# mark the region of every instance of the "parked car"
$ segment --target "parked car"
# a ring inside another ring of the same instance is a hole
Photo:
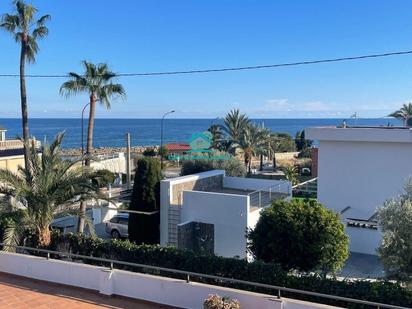
[[[111,235],[111,238],[116,239],[124,238],[128,238],[128,224],[129,214],[127,213],[121,213],[123,214],[118,214],[116,215],[106,223],[106,225],[105,230],[107,234]]]

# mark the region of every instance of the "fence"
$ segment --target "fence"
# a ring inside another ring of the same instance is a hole
[[[368,301],[314,292],[294,289],[290,288],[259,283],[236,279],[217,276],[198,273],[180,270],[155,266],[115,260],[82,255],[66,252],[62,252],[21,246],[7,245],[0,242],[0,246],[13,248],[20,250],[19,254],[30,252],[40,255],[42,254],[45,259],[56,259],[61,258],[65,259],[69,258],[81,260],[78,262],[89,261],[99,262],[106,265],[112,270],[118,265],[132,267],[140,269],[143,273],[149,270],[157,273],[162,272],[162,276],[167,278],[166,273],[185,276],[187,284],[192,281],[196,282],[197,281],[192,279],[209,279],[216,283],[208,283],[217,286],[220,284],[225,283],[237,284],[252,287],[264,288],[270,290],[276,290],[278,299],[282,299],[282,293],[286,292],[289,293],[288,298],[293,298],[289,295],[292,294],[303,295],[317,297],[321,299],[326,299],[344,302],[348,304],[352,304],[372,306],[378,308],[404,309],[408,309],[408,307],[404,307]]]
[[[250,206],[259,208],[269,206],[273,200],[287,198],[290,194],[290,187],[289,182],[283,182],[276,185],[274,185],[252,192],[248,194],[250,198]]]

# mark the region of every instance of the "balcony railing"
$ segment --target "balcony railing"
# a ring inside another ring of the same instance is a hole
[[[63,259],[66,261],[83,263],[104,265],[111,270],[117,269],[121,269],[125,267],[133,267],[133,272],[146,273],[154,273],[164,277],[175,278],[176,275],[185,277],[187,283],[194,282],[203,282],[208,279],[208,284],[219,286],[226,284],[238,284],[237,289],[250,289],[263,288],[272,291],[280,300],[285,293],[288,298],[298,299],[304,296],[311,296],[321,300],[321,303],[327,300],[339,301],[347,305],[356,306],[368,306],[371,308],[406,309],[409,308],[395,305],[380,303],[334,295],[326,294],[304,290],[266,284],[236,279],[187,271],[178,269],[174,269],[156,266],[123,261],[103,258],[76,254],[69,252],[64,252],[21,246],[11,245],[0,243],[0,252],[5,247],[13,248],[20,254],[29,254],[42,257],[46,259]]]
[[[265,207],[270,205],[273,200],[287,198],[291,193],[291,188],[289,182],[284,182],[274,185],[252,192],[248,194],[250,198],[250,207],[257,208]]]

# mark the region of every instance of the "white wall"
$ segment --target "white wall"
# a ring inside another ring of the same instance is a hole
[[[161,245],[167,245],[169,238],[168,227],[169,215],[169,208],[173,199],[173,192],[172,188],[174,185],[206,178],[225,174],[225,170],[214,170],[185,176],[162,180],[160,186],[160,242]]]
[[[294,309],[337,308],[333,307],[284,298],[278,299],[274,296],[192,282],[188,283],[181,280],[117,270],[110,271],[106,268],[76,263],[66,262],[0,251],[0,272],[8,273],[34,279],[63,284],[94,290],[106,295],[118,295],[165,305],[175,306],[181,308],[202,308],[204,299],[210,294],[217,294],[221,296],[227,296],[239,300],[242,308],[277,309],[287,308]]]
[[[319,202],[339,213],[347,206],[352,207],[342,215],[343,219],[350,218],[368,220],[376,211],[377,207],[381,206],[385,200],[398,196],[411,175],[412,171],[411,159],[412,151],[412,143],[388,142],[328,141],[321,139],[319,147],[318,178],[318,198]],[[376,254],[375,249],[380,243],[381,235],[379,231],[356,228],[348,228],[347,232],[351,236],[350,251],[372,254]]]
[[[289,194],[291,186],[290,182],[281,180],[273,180],[263,179],[249,178],[229,177],[227,176],[223,178],[223,187],[228,188],[240,189],[245,190],[253,190],[251,191],[263,189],[270,187],[275,187],[276,190],[280,190],[276,192],[286,193]]]
[[[216,255],[231,257],[235,256],[246,257],[246,238],[245,236],[247,225],[249,197],[244,195],[239,195],[215,193],[195,191],[184,191],[183,205],[181,215],[182,222],[188,222],[193,221],[214,224],[214,250]]]

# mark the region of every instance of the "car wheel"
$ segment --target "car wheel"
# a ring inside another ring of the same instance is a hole
[[[116,230],[112,230],[111,234],[111,238],[114,239],[120,239],[120,233]]]

